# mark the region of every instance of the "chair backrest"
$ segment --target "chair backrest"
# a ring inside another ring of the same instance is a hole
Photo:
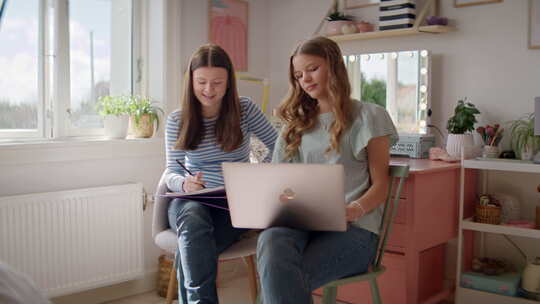
[[[163,173],[161,177],[157,186],[156,191],[154,195],[154,203],[152,225],[152,236],[155,240],[156,235],[165,230],[169,229],[169,225],[167,216],[167,212],[168,204],[171,199],[160,195],[165,194],[168,190],[165,180],[166,175],[169,173],[167,169]]]
[[[409,165],[391,165],[389,169],[391,180],[387,196],[384,207],[384,210],[380,226],[379,240],[377,246],[377,253],[373,262],[373,266],[376,270],[380,265],[384,256],[384,252],[388,238],[391,232],[392,225],[397,209],[403,184],[409,173]]]

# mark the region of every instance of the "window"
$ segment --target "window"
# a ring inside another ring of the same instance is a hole
[[[0,76],[0,130],[7,136],[35,136],[42,131],[41,128],[43,116],[42,108],[39,107],[42,97],[39,88],[40,43],[38,37],[40,13],[40,5],[39,0],[29,0],[27,1],[12,1],[3,3],[3,10],[0,22],[0,63],[2,69]]]
[[[19,1],[5,0],[6,4],[0,24],[0,64],[4,72],[0,74],[0,137],[12,139],[25,137],[44,138],[58,138],[72,136],[97,135],[103,134],[103,123],[96,111],[96,101],[102,95],[132,94],[132,0],[87,0],[83,1],[57,0],[31,0]]]

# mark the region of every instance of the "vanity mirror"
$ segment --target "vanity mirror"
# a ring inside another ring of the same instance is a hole
[[[429,78],[430,74],[430,53],[426,50],[413,50],[411,51],[403,51],[367,54],[349,55],[344,57],[352,87],[352,94],[353,98],[367,102],[376,103],[385,107],[391,116],[401,136],[406,135],[422,135],[427,133],[427,125],[429,124],[430,98]]]

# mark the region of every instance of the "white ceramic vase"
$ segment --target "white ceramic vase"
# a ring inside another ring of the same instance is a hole
[[[474,145],[473,134],[448,134],[447,142],[446,146],[446,150],[449,155],[455,157],[461,157],[461,151],[463,147],[465,152],[464,158],[468,158],[473,157],[471,156]]]
[[[104,121],[105,137],[112,139],[124,139],[127,135],[129,116],[127,115],[116,116],[114,115],[108,115],[104,117]]]

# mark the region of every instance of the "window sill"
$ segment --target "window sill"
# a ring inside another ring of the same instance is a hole
[[[70,138],[51,140],[40,140],[0,141],[0,166],[30,164],[53,162],[78,161],[104,159],[127,158],[154,157],[160,157],[164,155],[164,138],[137,139],[133,138],[123,139],[107,139],[100,137],[90,138],[86,137],[84,138]]]

